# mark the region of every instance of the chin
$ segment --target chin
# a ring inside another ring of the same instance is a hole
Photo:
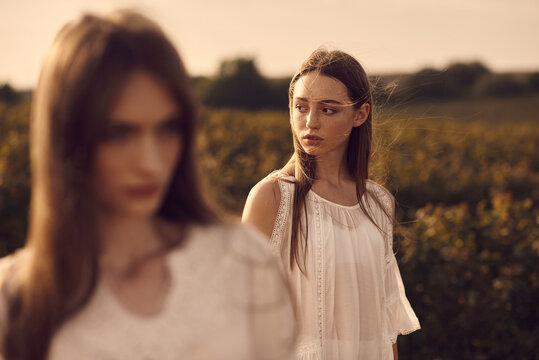
[[[139,209],[132,211],[127,212],[126,214],[131,217],[140,218],[150,218],[154,217],[157,213],[157,209],[153,208],[151,209],[145,210]]]
[[[304,145],[303,149],[306,154],[313,156],[317,156],[321,154],[322,152],[322,150],[318,147],[305,147]]]
[[[143,202],[128,204],[122,209],[124,214],[128,216],[137,217],[152,217],[156,215],[159,209],[160,203],[156,201],[155,202]]]

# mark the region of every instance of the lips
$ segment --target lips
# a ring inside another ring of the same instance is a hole
[[[313,134],[309,134],[302,137],[302,139],[309,145],[317,145],[321,143],[324,139],[321,137]]]
[[[145,198],[152,197],[158,194],[159,190],[160,190],[160,186],[155,184],[144,184],[146,185],[142,185],[130,186],[126,188],[126,193],[130,196],[140,198]]]

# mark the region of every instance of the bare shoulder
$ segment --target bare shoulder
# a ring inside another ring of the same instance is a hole
[[[29,256],[27,249],[20,249],[14,253],[0,258],[0,286],[2,286],[11,276],[14,272],[16,266],[22,262],[27,260]]]
[[[11,269],[14,263],[15,259],[15,255],[11,254],[13,255],[8,255],[0,258],[0,283],[3,278],[4,278],[6,273],[10,271],[8,270]]]
[[[5,294],[6,288],[6,283],[12,268],[14,264],[14,255],[10,255],[0,258],[0,324],[4,323],[5,318],[6,304]],[[0,325],[0,336],[4,328]]]
[[[279,177],[273,174],[270,174],[256,184],[251,190],[249,196],[255,196],[256,198],[260,198],[265,200],[269,200],[277,198],[280,198],[280,193],[278,181]]]
[[[7,308],[8,298],[12,293],[16,282],[15,275],[16,268],[21,261],[24,261],[27,256],[27,251],[23,249],[24,250],[18,250],[16,253],[0,258],[0,346],[6,328],[5,328],[7,313]],[[1,354],[0,359],[2,359]]]
[[[278,178],[274,175],[270,174],[255,185],[251,190],[247,198],[242,217],[242,222],[252,224],[268,237],[271,237],[275,220],[278,214],[281,197]]]

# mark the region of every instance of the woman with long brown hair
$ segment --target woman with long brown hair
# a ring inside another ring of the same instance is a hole
[[[368,179],[372,136],[372,95],[367,75],[357,60],[342,51],[317,50],[309,56],[292,79],[289,90],[290,117],[295,153],[286,166],[263,179],[251,190],[244,209],[243,221],[254,224],[270,238],[270,242],[284,264],[297,316],[299,329],[296,357],[301,360],[342,359],[386,360],[397,358],[396,340],[398,334],[406,334],[420,328],[419,323],[406,297],[393,250],[394,201],[391,195],[381,186]]]
[[[67,25],[60,31],[47,56],[33,100],[31,131],[32,193],[28,238],[24,249],[0,261],[0,359],[286,359],[293,353],[294,329],[292,309],[276,263],[262,236],[253,228],[222,222],[203,198],[198,178],[194,147],[196,110],[188,75],[176,50],[157,25],[142,15],[129,11],[118,11],[106,17],[87,15]]]

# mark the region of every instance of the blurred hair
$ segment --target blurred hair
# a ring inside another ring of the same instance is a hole
[[[49,52],[43,67],[33,101],[31,129],[32,193],[30,211],[30,222],[27,243],[15,265],[16,281],[5,280],[1,290],[8,295],[8,324],[2,351],[6,359],[42,359],[46,358],[54,331],[70,316],[83,307],[94,290],[98,275],[98,243],[95,230],[97,209],[92,192],[92,173],[94,154],[106,125],[107,115],[125,81],[134,71],[141,70],[150,74],[164,86],[178,103],[181,113],[182,154],[173,175],[170,186],[157,215],[178,223],[209,223],[219,220],[204,200],[200,189],[194,153],[196,106],[190,84],[190,79],[175,48],[155,22],[135,12],[123,10],[104,17],[88,14],[67,25],[59,32]]]
[[[334,50],[317,49],[306,59],[292,78],[289,89],[289,103],[290,113],[292,118],[294,91],[297,81],[304,75],[310,73],[322,74],[338,80],[346,86],[349,98],[357,110],[365,103],[370,104],[370,111],[366,121],[358,127],[353,127],[350,135],[345,156],[346,169],[356,182],[356,195],[361,209],[367,217],[371,221],[381,230],[380,226],[374,221],[369,201],[361,201],[364,196],[369,196],[366,185],[369,174],[369,164],[371,156],[371,148],[373,135],[372,122],[373,103],[371,87],[366,73],[360,63],[352,56],[342,51]],[[315,180],[316,168],[316,157],[305,153],[296,134],[292,130],[295,153],[290,162],[294,164],[295,189],[293,203],[292,226],[290,256],[290,266],[293,270],[295,262],[303,273],[307,246],[307,229],[301,238],[303,231],[300,220],[303,213],[307,225],[307,216],[305,199]],[[300,259],[299,246],[303,248],[303,265]],[[373,196],[371,197],[380,205],[380,200]]]

